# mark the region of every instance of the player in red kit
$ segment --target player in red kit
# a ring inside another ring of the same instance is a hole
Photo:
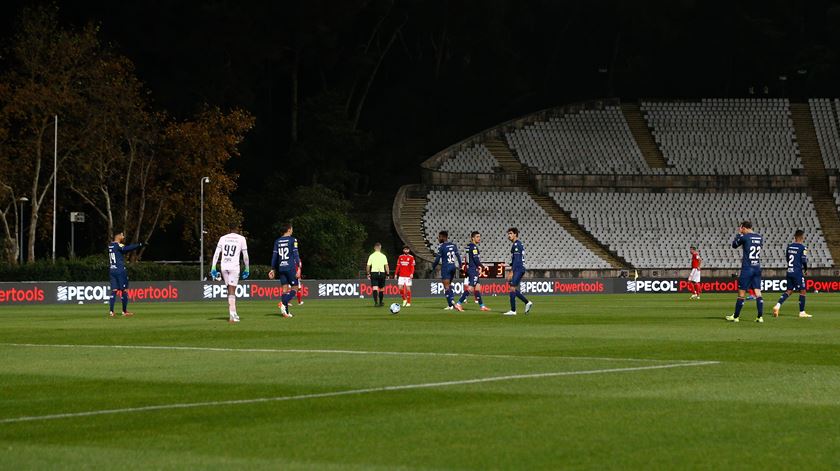
[[[296,269],[296,274],[298,281],[298,285],[297,296],[298,305],[302,305],[304,303],[303,299],[303,288],[301,279],[302,267],[302,261],[298,257],[298,263]]]
[[[403,300],[402,306],[406,307],[411,307],[411,292],[412,280],[415,268],[415,259],[410,253],[410,248],[407,246],[403,246],[403,254],[398,257],[395,270],[394,276],[398,281],[398,288]]]
[[[699,299],[700,295],[700,282],[702,259],[696,246],[690,246],[691,260],[691,267],[692,269],[688,279],[689,288],[692,293],[691,300]]]

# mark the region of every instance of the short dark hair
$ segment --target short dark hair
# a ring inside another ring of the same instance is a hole
[[[801,229],[797,229],[794,234],[795,239],[796,238],[800,238],[804,237],[805,232]]]
[[[230,222],[228,225],[229,230],[231,231],[235,231],[239,229],[239,223],[237,222]]]
[[[408,249],[410,250],[410,247],[408,245],[404,245],[403,248],[403,250]]]
[[[288,232],[291,228],[292,230],[292,226],[291,222],[285,222],[280,225],[281,232],[283,233]]]
[[[476,235],[480,235],[481,234],[477,231],[473,231],[472,233],[471,231],[470,238],[474,238]]]
[[[518,228],[514,227],[510,227],[507,231],[507,232],[511,232],[518,236],[519,235],[519,231]]]
[[[689,249],[693,250],[697,250],[697,247],[693,245],[689,247],[691,248]]]
[[[381,242],[375,242],[374,244],[374,248],[375,247],[379,246],[380,247],[382,246]]]
[[[752,229],[752,225],[751,221],[747,220],[745,220],[740,223],[740,226],[746,229]]]
[[[448,231],[443,230],[439,232],[439,236],[441,236],[447,238],[448,238]]]

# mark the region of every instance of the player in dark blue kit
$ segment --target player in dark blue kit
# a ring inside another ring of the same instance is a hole
[[[794,242],[788,245],[786,249],[787,270],[786,277],[786,290],[781,296],[778,302],[773,309],[774,317],[778,317],[782,305],[795,290],[800,292],[799,301],[799,318],[808,318],[813,317],[805,311],[806,295],[805,275],[807,271],[807,249],[804,243],[804,230],[797,230],[794,234]]]
[[[298,284],[297,268],[300,262],[297,240],[292,236],[293,232],[293,226],[289,223],[282,225],[283,235],[275,240],[272,257],[271,264],[272,269],[269,273],[269,279],[277,279],[282,283],[283,294],[279,306],[282,316],[286,318],[294,317],[289,310],[289,301],[296,296],[296,288]]]
[[[743,252],[741,272],[738,281],[738,288],[739,292],[735,308],[734,314],[724,318],[732,322],[738,322],[741,310],[744,303],[747,291],[752,288],[755,292],[757,315],[756,322],[763,323],[763,300],[761,290],[761,267],[760,260],[763,243],[763,237],[759,234],[753,232],[751,221],[743,221],[739,228],[739,233],[732,242],[732,248],[742,247]]]
[[[479,284],[479,274],[481,268],[480,253],[478,248],[481,238],[479,231],[472,231],[470,238],[471,242],[466,246],[467,262],[467,276],[464,282],[464,290],[459,300],[454,306],[456,310],[463,311],[463,304],[471,292],[473,293],[480,306],[480,311],[490,311],[490,308],[486,307],[483,301]]]
[[[440,245],[432,266],[432,271],[434,271],[438,264],[441,264],[441,279],[444,287],[444,291],[448,306],[444,310],[454,310],[454,295],[451,284],[461,264],[461,258],[457,246],[453,243],[448,241],[448,231],[440,231],[438,238]]]
[[[125,246],[123,243],[125,239],[125,235],[121,232],[116,234],[113,241],[108,245],[109,259],[109,271],[110,285],[112,293],[109,302],[110,309],[109,317],[115,317],[114,308],[116,300],[117,292],[121,291],[122,309],[122,316],[128,317],[134,314],[127,311],[128,299],[127,289],[129,284],[128,275],[125,265],[124,254],[134,251],[142,247],[143,243],[138,243]]]
[[[531,311],[533,304],[521,292],[519,287],[521,279],[525,273],[526,268],[524,263],[525,259],[524,247],[522,243],[519,239],[519,232],[517,228],[513,227],[508,229],[507,234],[508,239],[512,242],[511,253],[511,270],[508,274],[510,303],[511,307],[510,311],[503,313],[506,316],[516,316],[516,299],[518,298],[525,303],[525,313],[527,314]]]

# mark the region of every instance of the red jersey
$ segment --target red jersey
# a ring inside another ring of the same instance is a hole
[[[699,269],[700,265],[701,259],[699,255],[699,252],[692,254],[691,265],[692,269]]]
[[[408,254],[403,254],[398,257],[396,265],[395,276],[400,277],[409,277],[413,276],[415,268],[415,259],[412,255]]]

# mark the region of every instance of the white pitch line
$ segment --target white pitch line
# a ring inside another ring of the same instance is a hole
[[[389,356],[423,356],[491,358],[524,359],[553,359],[617,361],[628,362],[693,363],[699,360],[646,359],[611,357],[572,356],[493,354],[447,352],[375,351],[326,349],[286,349],[252,348],[195,347],[191,346],[120,345],[72,344],[2,343],[0,346],[38,348],[120,349],[133,350],[157,350],[246,353],[312,354],[378,355]]]
[[[720,364],[716,361],[704,361],[689,363],[678,363],[635,367],[540,373],[511,375],[439,382],[389,386],[319,393],[235,400],[166,404],[129,408],[98,410],[72,413],[66,413],[36,416],[28,416],[0,419],[0,424],[41,421],[82,417],[165,410],[250,404],[301,400],[395,391],[453,386],[514,380],[555,377],[629,372]]]

